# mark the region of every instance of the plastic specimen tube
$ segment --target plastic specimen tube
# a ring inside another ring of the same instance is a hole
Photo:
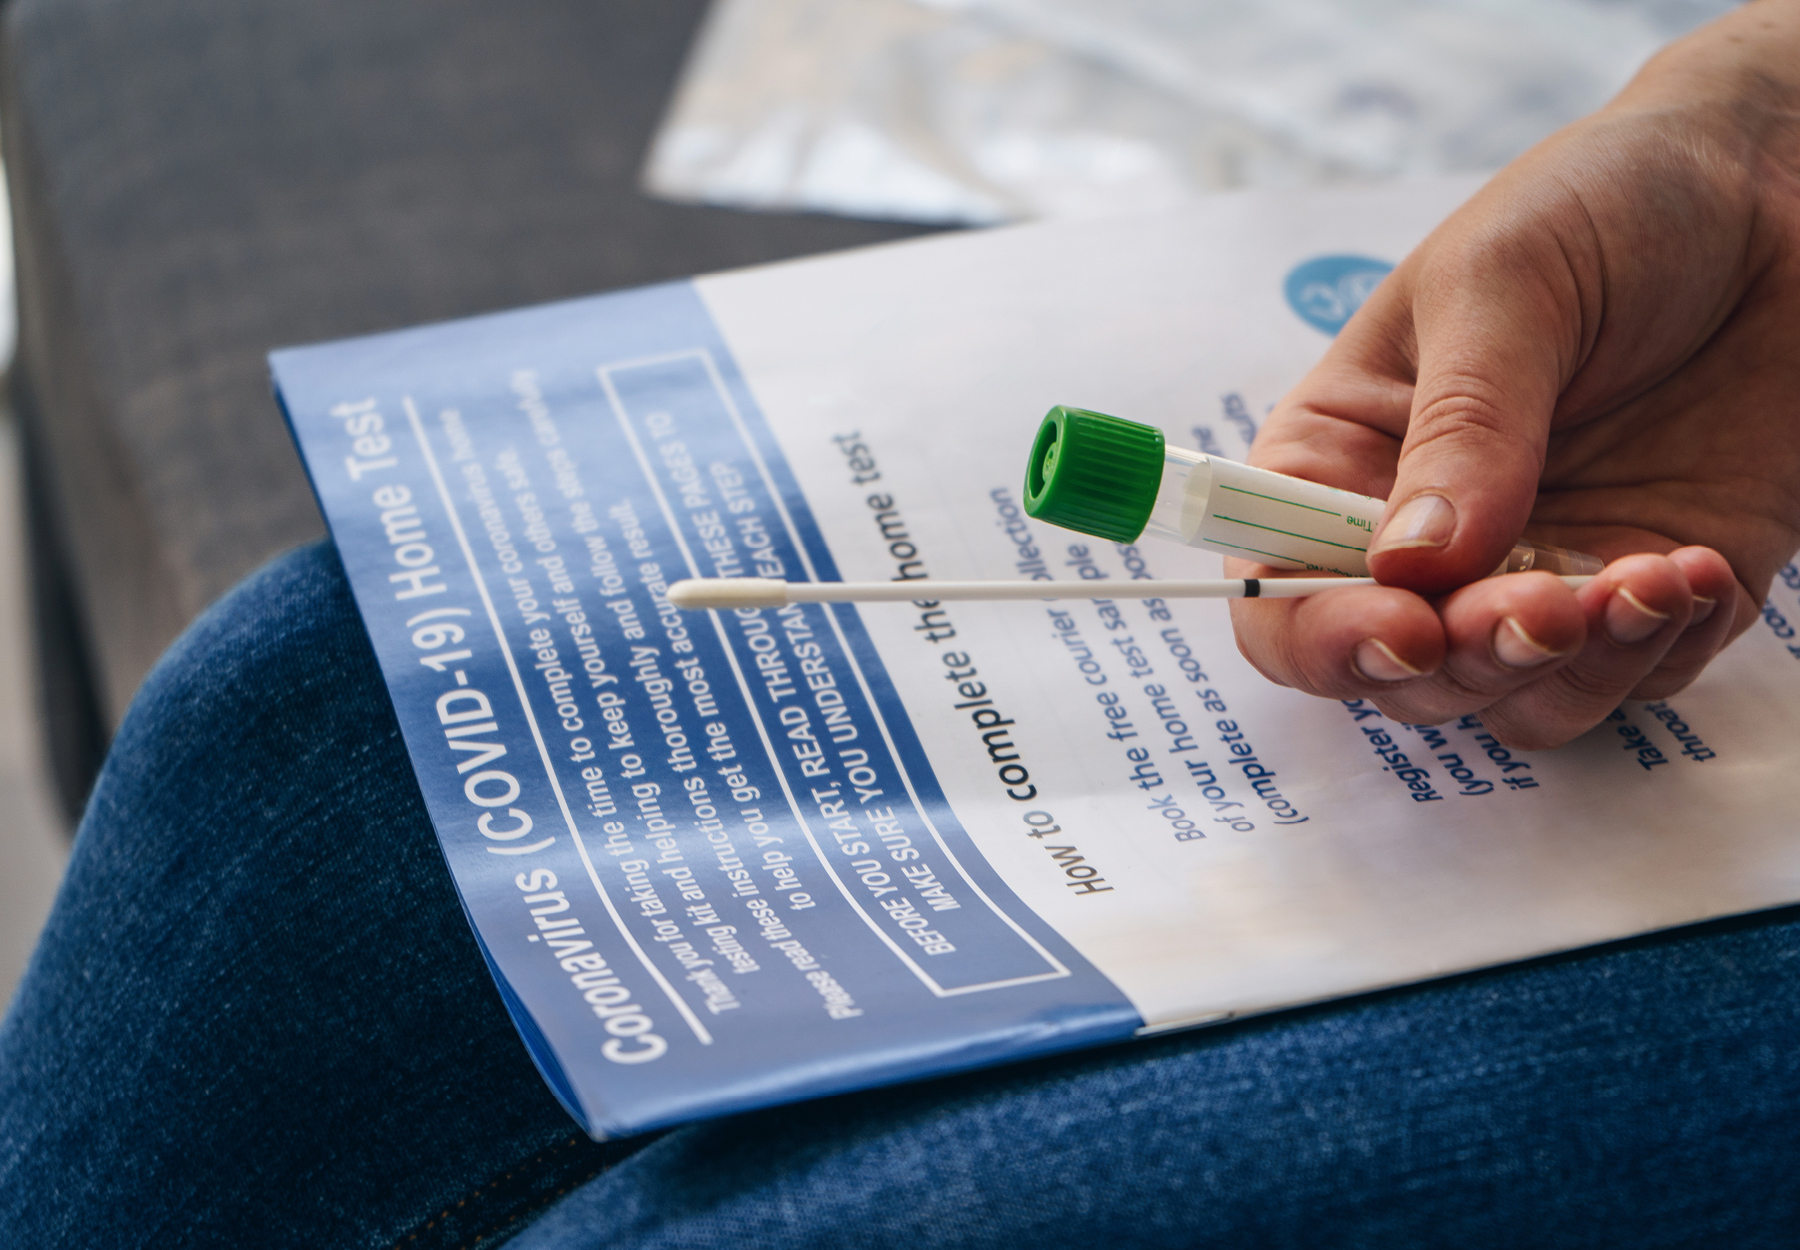
[[[1024,500],[1027,513],[1035,518],[1118,542],[1132,543],[1144,535],[1251,559],[1274,568],[1328,572],[1350,577],[1368,577],[1367,551],[1387,501],[1167,445],[1160,429],[1095,412],[1058,406],[1042,422],[1028,463]],[[1584,553],[1520,542],[1494,573],[1540,570],[1559,575],[1590,575],[1600,571],[1605,562]]]

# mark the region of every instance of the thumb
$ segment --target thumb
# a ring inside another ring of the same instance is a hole
[[[1423,275],[1414,289],[1413,318],[1417,359],[1412,405],[1386,513],[1370,548],[1370,570],[1380,581],[1428,594],[1445,592],[1489,575],[1518,540],[1536,499],[1552,417],[1579,330],[1579,298],[1572,280],[1565,285],[1542,278],[1543,269],[1489,252],[1480,264],[1457,266],[1454,274]]]

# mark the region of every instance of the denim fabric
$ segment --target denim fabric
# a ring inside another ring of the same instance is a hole
[[[882,1246],[1057,1250],[1065,1247],[1400,1248],[1688,1247],[1729,1250],[1800,1245],[1800,1046],[1795,1045],[1800,919],[1792,909],[1741,922],[1098,1053],[776,1111],[673,1132],[565,1199],[512,1243],[513,1250]]]
[[[505,1231],[622,1152],[588,1142],[548,1094],[516,1036],[466,925],[428,823],[377,668],[333,550],[309,547],[263,570],[189,630],[152,673],[119,732],[77,837],[66,881],[0,1036],[0,1247],[454,1247]]]
[[[309,548],[265,570],[191,630],[153,675],[113,749],[46,937],[0,1035],[0,1244],[8,1246],[473,1246],[520,1229],[518,1250],[750,1247],[1459,1247],[1785,1247],[1800,1241],[1800,1028],[1800,913],[1792,909],[1168,1039],[690,1126],[646,1142],[586,1145],[543,1090],[500,1009],[438,857],[369,651],[330,548]]]

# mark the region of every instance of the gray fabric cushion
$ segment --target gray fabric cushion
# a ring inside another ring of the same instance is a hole
[[[22,386],[51,523],[86,631],[102,722],[114,725],[149,664],[203,606],[269,555],[321,533],[321,524],[268,388],[263,353],[279,347],[902,236],[914,228],[819,217],[740,214],[652,202],[635,190],[637,168],[703,6],[701,0],[327,0],[288,5],[245,0],[15,0],[4,10],[0,107],[15,213],[20,282]]]

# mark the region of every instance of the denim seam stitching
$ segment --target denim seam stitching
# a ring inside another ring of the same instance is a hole
[[[396,1250],[412,1242],[454,1212],[480,1196],[484,1192],[510,1179],[523,1169],[537,1163],[552,1153],[575,1146],[584,1139],[581,1134],[575,1134],[566,1139],[542,1150],[536,1155],[467,1194],[456,1203],[443,1209],[427,1223],[414,1230],[405,1240],[392,1243],[390,1250]],[[484,1233],[474,1239],[478,1241],[488,1234]],[[475,1244],[469,1241],[465,1246]]]
[[[570,1182],[540,1202],[516,1213],[507,1219],[488,1228],[461,1246],[456,1250],[468,1250],[496,1231],[519,1219],[533,1215],[552,1204],[572,1190],[586,1184],[610,1168],[612,1162],[602,1164],[588,1174]]]

